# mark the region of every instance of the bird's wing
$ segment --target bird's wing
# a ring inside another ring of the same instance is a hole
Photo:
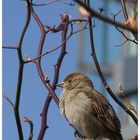
[[[120,132],[120,121],[118,119],[114,110],[108,101],[102,94],[95,90],[92,90],[94,91],[90,91],[92,92],[88,94],[88,97],[91,98],[91,102],[93,110],[94,115],[96,116],[99,121],[103,123],[103,125],[112,130],[112,131],[119,132]]]

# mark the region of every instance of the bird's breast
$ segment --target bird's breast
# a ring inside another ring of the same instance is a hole
[[[80,134],[86,137],[92,137],[98,133],[98,130],[94,128],[99,128],[100,130],[101,124],[98,120],[97,120],[92,112],[92,107],[90,99],[86,97],[86,95],[81,93],[81,95],[77,95],[76,97],[71,100],[69,99],[71,98],[66,99],[65,102],[66,100],[65,107],[65,113],[66,117],[69,121],[75,128]]]
[[[66,97],[65,102],[65,112],[66,116],[72,124],[73,123],[77,123],[81,120],[83,116],[80,115],[83,114],[83,115],[89,113],[91,107],[90,104],[90,100],[87,98],[86,97],[83,93],[83,95],[81,94],[80,93],[75,96],[74,94],[76,94],[72,92]]]

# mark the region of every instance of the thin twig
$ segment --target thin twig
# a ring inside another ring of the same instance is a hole
[[[24,62],[26,63],[33,62],[38,59],[39,59],[44,56],[48,54],[53,52],[62,47],[62,45],[68,41],[72,35],[71,34],[65,39],[67,40],[63,40],[65,41],[61,43],[63,44],[61,44],[55,48],[51,50],[47,51],[44,53],[43,53],[35,58],[32,59],[28,58],[30,59]]]
[[[85,19],[73,19],[69,21],[70,23],[77,22],[75,23],[80,22],[80,23],[83,22],[87,22],[87,20]]]
[[[3,98],[7,100],[12,107],[14,108],[14,104],[13,103],[6,95],[2,94]]]
[[[127,41],[123,41],[125,42],[123,43],[119,46],[123,46],[121,45],[124,44],[128,41],[135,43],[137,46],[138,42],[137,43],[136,39],[131,39],[126,36],[123,30],[120,29],[116,26],[115,25],[116,30],[117,30],[123,35],[126,40]],[[116,17],[120,12],[120,10],[118,13],[114,14],[112,12],[112,15],[115,22]]]
[[[104,76],[102,72],[99,64],[97,59],[94,45],[93,32],[92,28],[89,29],[90,37],[90,42],[91,46],[90,44],[91,50],[91,55],[94,61],[98,72],[101,80],[102,82],[109,94],[114,100],[119,106],[120,104],[120,106],[125,112],[129,114],[136,124],[138,124],[138,121],[135,115],[121,102],[115,95],[111,89],[106,81]],[[92,26],[92,21],[90,17],[89,18],[89,26]],[[88,7],[90,6],[89,4],[89,0],[88,1]]]
[[[138,45],[138,41],[137,43],[136,39],[132,39],[128,38],[124,32],[122,31],[124,30],[122,30],[117,27],[115,28],[123,35],[126,40],[134,43],[137,45]]]
[[[98,12],[93,9],[92,9],[83,3],[82,1],[78,0],[73,0],[75,1],[86,9],[91,15],[92,16],[100,19],[111,24],[116,26],[127,30],[132,32],[133,33],[137,33],[138,32],[137,29],[135,29],[129,26],[116,21],[115,21],[108,17],[102,15]]]
[[[91,27],[87,27],[87,23],[88,24],[87,22],[83,27],[73,32],[71,28],[71,32],[69,36],[64,40],[63,40],[62,44],[61,44],[58,46],[57,47],[45,52],[46,53],[43,53],[35,58],[31,58],[27,57],[27,61],[24,61],[24,63],[34,62],[36,60],[42,58],[42,57],[55,51],[62,47],[71,37],[71,36],[75,35],[75,34],[80,32],[86,29],[93,28],[96,26]]]
[[[125,45],[128,41],[126,38],[125,41],[121,44],[113,46],[115,47],[121,47]]]
[[[32,6],[38,6],[36,7],[43,6],[47,6],[53,4],[57,2],[64,1],[62,0],[56,0],[46,3],[39,4],[33,3],[32,2]]]
[[[33,123],[28,117],[24,117],[24,122],[27,122],[28,123],[30,127],[30,131],[28,140],[32,140],[33,136]]]
[[[75,4],[70,2],[70,3],[65,2],[62,0],[55,0],[47,3],[35,4],[37,3],[32,3],[32,6],[40,7],[41,6],[47,6],[61,1],[65,4],[69,6],[75,6]],[[24,1],[26,0],[21,0]]]
[[[17,47],[13,46],[2,46],[3,49],[16,49],[17,51]]]

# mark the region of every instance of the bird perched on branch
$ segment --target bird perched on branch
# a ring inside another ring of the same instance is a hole
[[[121,133],[121,127],[120,122],[113,108],[107,99],[99,92],[95,89],[93,85],[91,80],[86,76],[84,74],[80,73],[76,72],[78,73],[73,73],[67,76],[63,82],[57,85],[62,87],[64,89],[63,90],[60,96],[60,100],[59,105],[61,113],[62,113],[69,122],[76,130],[80,135],[88,139],[94,139],[108,138],[111,140],[123,140]]]

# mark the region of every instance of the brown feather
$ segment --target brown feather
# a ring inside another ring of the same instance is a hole
[[[89,93],[88,91],[88,94],[87,94],[90,99],[91,97],[91,103],[93,108],[93,112],[99,121],[101,121],[103,124],[105,126],[111,130],[115,132],[120,132],[120,123],[117,117],[115,112],[110,104],[106,98],[100,93],[96,90],[94,90]],[[94,93],[94,97],[93,95]]]

